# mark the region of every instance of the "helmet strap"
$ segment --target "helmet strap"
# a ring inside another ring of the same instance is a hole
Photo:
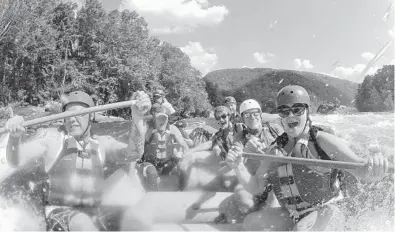
[[[305,133],[306,128],[311,128],[312,122],[310,118],[309,108],[306,108],[307,112],[306,111],[307,115],[306,122],[304,128],[303,127],[303,132],[301,133],[303,133],[302,137]]]
[[[85,141],[90,135],[90,131],[92,123],[92,121],[90,117],[91,117],[91,114],[89,114],[89,121],[88,125],[85,130],[82,134],[82,135],[77,138],[74,139],[78,140],[82,140]],[[76,120],[78,121],[78,117]]]
[[[309,108],[305,109],[307,110],[307,116],[305,125],[303,129],[302,134],[300,137],[302,137],[306,134],[305,133],[306,128],[309,128],[310,129],[312,125],[312,120],[310,119]],[[284,121],[280,120],[281,126],[284,127],[283,122]]]

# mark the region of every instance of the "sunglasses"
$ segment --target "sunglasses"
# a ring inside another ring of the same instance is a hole
[[[287,106],[281,106],[277,108],[277,111],[279,115],[281,118],[285,118],[289,116],[291,111],[295,116],[299,116],[303,115],[307,107],[306,105],[302,104],[296,104],[291,107]]]
[[[216,120],[220,120],[222,117],[222,119],[226,119],[227,117],[227,115],[225,114],[218,117],[215,117]]]
[[[251,118],[249,117],[254,116],[256,119],[261,113],[258,111],[254,111],[256,112],[246,112],[241,115],[245,118]]]

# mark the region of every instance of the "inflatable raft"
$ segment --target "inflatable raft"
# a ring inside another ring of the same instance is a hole
[[[162,178],[159,192],[145,192],[137,173],[126,173],[122,168],[116,171],[106,179],[106,185],[102,200],[103,208],[115,215],[109,222],[111,230],[116,230],[120,229],[121,212],[125,209],[132,206],[141,211],[150,212],[154,226],[150,229],[157,230],[234,230],[240,226],[231,224],[227,225],[218,225],[213,222],[218,215],[221,204],[233,193],[223,185],[225,176],[220,171],[219,159],[209,151],[197,153],[193,155],[193,161],[188,170],[187,185],[184,192],[179,192],[179,182],[175,177],[169,176]],[[0,212],[8,207],[19,206],[28,212],[32,212],[43,219],[44,187],[46,177],[42,160],[33,160],[23,167],[15,168],[10,167],[6,162],[5,151],[6,134],[2,134],[0,140],[0,195],[5,202],[0,202]]]

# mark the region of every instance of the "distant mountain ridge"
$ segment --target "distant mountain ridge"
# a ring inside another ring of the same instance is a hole
[[[358,87],[358,83],[356,83],[322,74],[302,71],[290,70],[283,70],[267,68],[242,68],[240,69],[226,69],[213,71],[205,75],[204,79],[206,83],[206,89],[212,104],[217,105],[222,103],[224,95],[233,95],[238,102],[251,98],[257,99],[264,106],[268,104],[272,107],[274,99],[278,91],[283,87],[290,84],[303,86],[311,95],[314,106],[324,103],[332,102],[335,97],[339,99],[341,104],[349,106],[353,105],[353,103]]]

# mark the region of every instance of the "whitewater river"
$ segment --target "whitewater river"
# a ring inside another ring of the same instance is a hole
[[[377,114],[371,113],[344,115],[317,115],[313,116],[313,122],[317,124],[329,125],[335,130],[336,134],[348,141],[353,150],[360,156],[364,157],[368,155],[370,150],[376,150],[380,148],[393,165],[394,149],[394,113],[379,113]],[[361,180],[357,184],[357,191],[353,192],[352,196],[348,197],[346,201],[345,211],[348,217],[347,226],[346,230],[385,230],[394,231],[394,179],[391,174],[381,181],[376,183],[367,183]],[[2,202],[0,197],[0,231],[9,230],[12,223],[29,223],[30,218],[24,218],[24,215],[14,206],[12,210],[5,213],[1,206]],[[4,158],[4,135],[0,138],[0,181],[11,171],[4,162],[1,164],[1,159]],[[14,218],[20,218],[19,220]]]

